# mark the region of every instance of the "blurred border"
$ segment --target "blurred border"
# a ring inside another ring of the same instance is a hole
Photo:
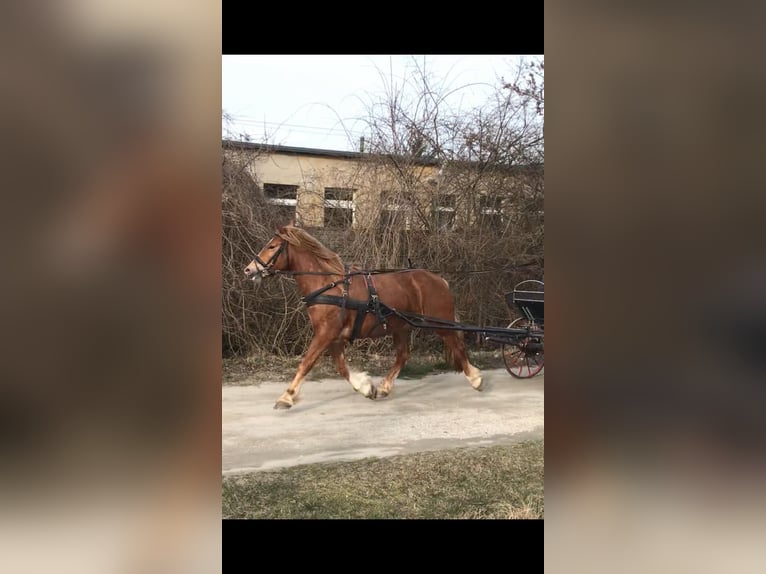
[[[0,292],[4,352],[0,361],[1,494],[5,511],[1,521],[3,570],[100,572],[132,570],[220,572],[221,567],[220,498],[220,138],[221,4],[204,2],[96,2],[92,0],[69,0],[62,2],[8,3],[2,20],[2,110],[7,137],[4,141],[3,252],[7,264]]]
[[[546,368],[546,562],[552,572],[763,570],[764,558],[755,539],[762,531],[763,506],[764,381],[766,377],[763,349],[766,320],[762,219],[764,208],[761,124],[766,72],[760,62],[762,7],[753,4],[699,5],[569,3],[546,2],[546,58],[548,78],[546,201],[548,348]]]

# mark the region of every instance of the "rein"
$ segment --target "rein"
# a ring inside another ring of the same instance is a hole
[[[356,275],[379,274],[403,272],[416,270],[418,268],[405,268],[403,269],[393,269],[373,270],[367,271],[361,270],[348,272],[345,275],[337,272],[321,272],[299,271],[276,270],[271,273],[275,275],[285,275],[290,276],[303,275],[332,276],[341,275],[345,277],[350,277]]]
[[[511,272],[516,270],[539,265],[538,261],[532,261],[514,266],[501,269],[479,270],[436,270],[424,269],[416,267],[385,269],[367,270],[351,271],[344,276],[349,277],[355,275],[371,275],[395,273],[417,270],[423,270],[438,274],[475,274],[496,273]],[[298,275],[333,276],[342,274],[335,272],[321,272],[299,271],[275,270],[270,273],[277,275],[293,276]]]
[[[266,263],[256,255],[254,259],[261,267],[262,278],[271,275],[298,276],[339,276],[341,277],[300,298],[305,306],[322,305],[333,305],[341,308],[341,324],[343,324],[348,310],[355,310],[357,313],[349,339],[353,341],[361,335],[361,328],[367,314],[374,314],[375,324],[365,336],[369,336],[373,329],[381,325],[384,331],[388,328],[386,319],[392,315],[398,316],[413,326],[412,319],[395,309],[389,307],[380,300],[372,276],[383,274],[400,273],[417,270],[408,258],[409,268],[366,270],[351,270],[349,265],[345,265],[345,273],[312,271],[272,270],[282,252],[287,256],[288,242],[284,239]],[[368,294],[368,301],[349,299],[349,289],[352,277],[362,274]],[[536,260],[510,268],[491,270],[430,271],[434,273],[472,274],[505,272],[540,264]],[[339,285],[343,285],[342,296],[325,294]]]

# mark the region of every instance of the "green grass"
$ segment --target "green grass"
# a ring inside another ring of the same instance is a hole
[[[531,441],[516,444],[470,449],[458,449],[405,455],[381,459],[372,458],[351,462],[308,465],[223,479],[223,518],[421,518],[425,519],[478,518],[543,518],[544,441]]]

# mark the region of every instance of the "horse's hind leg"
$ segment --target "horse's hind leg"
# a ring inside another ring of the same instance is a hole
[[[297,396],[304,378],[313,367],[319,357],[331,343],[332,339],[328,336],[321,334],[315,334],[298,368],[296,375],[286,390],[277,401],[274,407],[276,409],[288,409],[292,407],[297,399]]]
[[[336,368],[339,374],[345,378],[352,386],[354,390],[366,397],[375,399],[376,390],[368,376],[364,373],[350,372],[345,361],[345,340],[335,340],[330,346],[329,351],[335,362]]]
[[[396,349],[396,359],[393,366],[377,390],[377,398],[383,398],[390,394],[394,381],[400,372],[409,357],[409,331],[405,330],[400,330],[392,334]]]
[[[462,370],[474,389],[480,391],[483,389],[483,382],[480,370],[478,369],[469,362],[463,341],[456,331],[447,331],[439,330],[435,332],[443,339],[445,344],[451,352],[453,357],[453,367],[458,371]]]

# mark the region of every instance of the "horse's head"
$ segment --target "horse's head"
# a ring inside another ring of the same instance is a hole
[[[254,282],[257,287],[264,277],[270,276],[273,272],[287,269],[288,265],[288,243],[283,237],[285,229],[280,227],[272,239],[263,247],[251,262],[244,270],[246,277],[251,278]]]

